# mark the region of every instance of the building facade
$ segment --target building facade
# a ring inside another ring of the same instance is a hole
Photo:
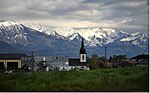
[[[56,70],[61,68],[64,69],[68,66],[68,59],[64,57],[60,56],[35,56],[34,59],[36,63],[37,64],[34,64],[35,71],[36,70],[41,68],[41,67],[45,69],[48,68],[50,70]],[[40,65],[37,65],[38,64]]]
[[[22,57],[27,57],[27,55],[25,54],[0,54],[0,70],[17,70],[21,69],[22,65]]]

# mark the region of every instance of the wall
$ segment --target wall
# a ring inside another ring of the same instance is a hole
[[[39,63],[43,61],[43,57],[45,57],[46,63],[47,66],[55,68],[55,67],[64,66],[69,66],[65,63],[68,62],[68,59],[64,57],[58,56],[37,56],[35,57],[34,58],[36,63]]]
[[[7,70],[7,62],[18,62],[18,68],[21,68],[21,60],[0,60],[0,62],[4,62],[4,65]]]

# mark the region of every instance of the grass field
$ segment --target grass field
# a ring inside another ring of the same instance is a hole
[[[82,71],[71,71],[55,72],[57,71],[49,72],[34,72],[36,73],[27,72],[21,73],[21,72],[9,74],[6,74],[0,73],[0,91],[149,91],[149,85],[148,87],[149,82],[148,71],[148,67],[132,67],[128,68],[119,68],[103,69],[99,69],[86,71],[80,70]]]

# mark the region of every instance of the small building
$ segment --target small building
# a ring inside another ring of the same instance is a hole
[[[45,69],[46,69],[47,66],[50,70],[54,70],[65,69],[68,65],[68,59],[64,57],[60,56],[35,56],[34,59],[37,64],[34,64],[35,71],[36,70],[41,68],[41,67]]]
[[[22,57],[27,57],[27,55],[25,54],[0,54],[0,70],[5,70],[3,69],[10,70],[16,70],[21,69],[22,63]]]
[[[125,59],[121,61],[118,66],[121,67],[130,67],[135,65],[137,63],[128,59]]]
[[[118,68],[119,67],[128,67],[135,66],[135,65],[137,62],[133,60],[129,59],[121,59],[121,61],[119,62],[112,62],[112,67]]]
[[[24,56],[22,57],[21,58],[22,63],[21,61],[22,67],[23,65],[27,65],[31,64],[32,58],[32,56]]]
[[[138,55],[134,57],[130,58],[130,59],[135,61],[138,62],[145,60],[149,60],[149,55],[141,54],[143,55]]]
[[[139,55],[131,58],[129,59],[134,60],[138,63],[135,64],[138,66],[148,66],[149,62],[149,55],[141,54],[143,55]]]
[[[64,57],[60,56],[56,56],[55,58],[53,55],[52,60],[50,63],[51,66],[54,67],[64,67],[68,66],[67,61],[68,63],[68,59]]]

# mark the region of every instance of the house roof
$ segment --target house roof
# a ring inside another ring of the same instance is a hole
[[[143,55],[139,55],[131,58],[132,59],[149,59],[149,55],[141,54]]]
[[[149,60],[148,59],[144,59],[146,60],[143,60],[137,63],[138,64],[149,64]]]
[[[0,54],[0,60],[21,60],[21,57],[27,57],[27,55],[25,54]]]
[[[69,66],[87,66],[87,62],[80,62],[80,59],[69,59]]]

